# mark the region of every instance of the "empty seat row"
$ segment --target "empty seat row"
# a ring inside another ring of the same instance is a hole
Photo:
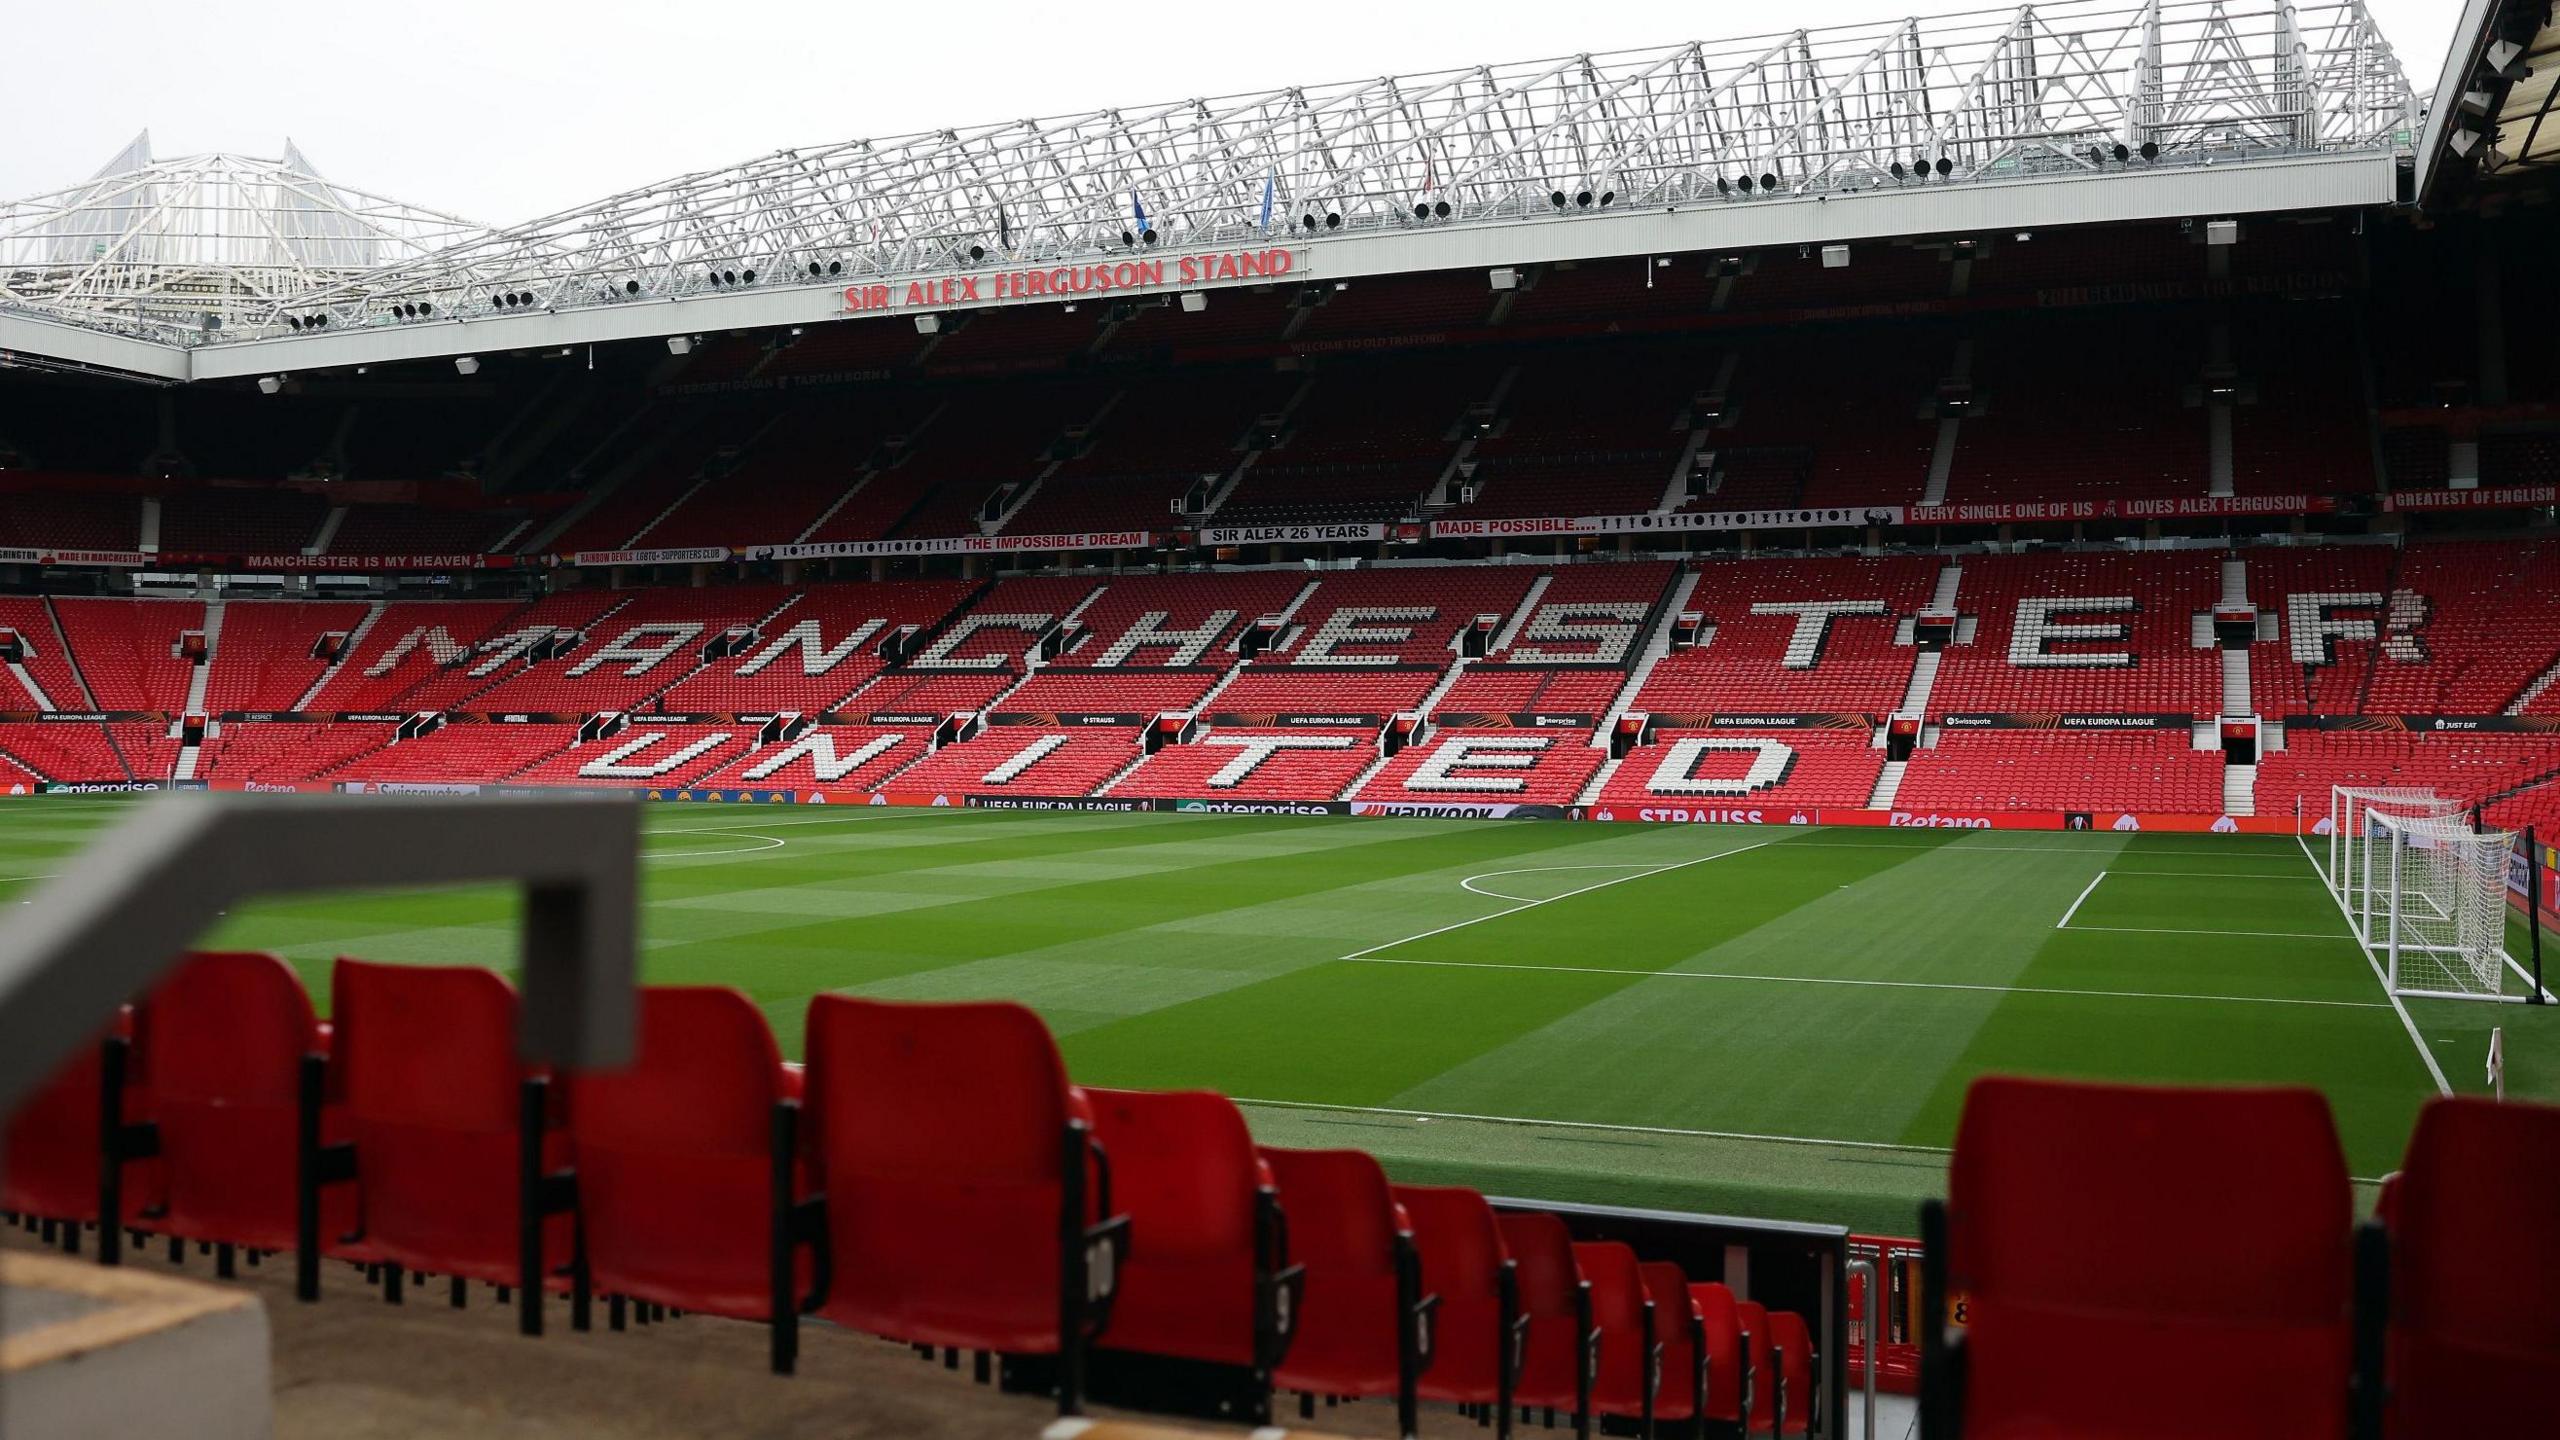
[[[85,1221],[113,1264],[127,1229],[218,1247],[226,1275],[241,1252],[295,1252],[298,1296],[318,1300],[327,1259],[372,1267],[389,1303],[402,1302],[410,1275],[444,1275],[456,1305],[473,1279],[513,1290],[524,1333],[541,1334],[549,1295],[565,1293],[581,1330],[603,1296],[618,1328],[628,1306],[666,1307],[770,1324],[772,1368],[794,1369],[804,1317],[922,1346],[1047,1359],[1062,1412],[1079,1408],[1088,1367],[1162,1359],[1226,1366],[1267,1421],[1272,1392],[1396,1401],[1400,1434],[1416,1434],[1422,1400],[1479,1408],[1507,1431],[1516,1405],[1641,1424],[1711,1418],[1779,1437],[1812,1433],[1816,1366],[1809,1327],[1612,1241],[1578,1242],[1554,1213],[1497,1210],[1467,1188],[1393,1185],[1367,1152],[1256,1147],[1235,1104],[1214,1093],[1086,1090],[1073,1085],[1039,1017],[1014,1003],[900,1003],[828,994],[809,1006],[804,1065],[785,1064],[761,1008],[733,988],[678,986],[641,991],[635,1062],[614,1072],[549,1073],[515,1059],[517,993],[489,969],[336,962],[333,1019],[322,1023],[294,972],[266,953],[194,954],[9,1118],[3,1210],[48,1228],[76,1252]]]

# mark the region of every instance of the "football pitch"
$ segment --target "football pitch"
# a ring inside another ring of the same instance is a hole
[[[2296,840],[2264,837],[663,805],[646,811],[644,978],[733,985],[757,998],[794,1054],[808,997],[829,990],[900,999],[1015,998],[1039,1009],[1085,1085],[1216,1088],[1238,1098],[1267,1143],[1370,1148],[1401,1178],[1469,1183],[1497,1193],[1816,1220],[1910,1234],[1917,1199],[1938,1192],[1966,1084],[1989,1071],[2177,1082],[2313,1084],[2331,1098],[2353,1174],[2370,1180],[2395,1167],[2417,1108],[2439,1085],[2482,1090],[2489,1027],[2505,1026],[2509,1093],[2560,1099],[2560,1008],[2390,999]],[[275,900],[232,914],[205,944],[281,952],[323,1000],[331,959],[512,965],[515,899],[495,888]],[[25,901],[66,855],[111,829],[129,802],[45,798],[0,802],[0,893]]]

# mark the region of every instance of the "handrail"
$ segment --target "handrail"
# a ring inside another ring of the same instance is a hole
[[[528,1060],[586,1067],[628,1063],[635,1033],[638,804],[592,797],[462,798],[432,797],[298,797],[188,794],[151,800],[101,835],[0,926],[0,1115],[37,1087],[123,1004],[145,990],[225,909],[256,896],[360,887],[515,881],[524,896],[521,933],[522,1052]]]

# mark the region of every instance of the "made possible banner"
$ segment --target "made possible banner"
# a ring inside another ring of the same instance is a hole
[[[1795,509],[1654,513],[1603,516],[1434,520],[1425,527],[1432,538],[1487,538],[1595,534],[1697,532],[1902,524],[1907,513],[1904,507],[1874,506]]]

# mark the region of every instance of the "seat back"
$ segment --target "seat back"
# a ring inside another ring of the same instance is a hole
[[[332,1088],[356,1152],[358,1201],[365,1242],[380,1257],[422,1271],[516,1284],[520,1087],[527,1073],[515,1056],[517,994],[504,978],[488,968],[376,964],[341,958],[333,968]],[[550,1246],[565,1257],[566,1226],[554,1224]]]
[[[1508,1258],[1502,1231],[1492,1209],[1480,1193],[1466,1187],[1393,1186],[1393,1196],[1410,1221],[1420,1258],[1423,1290],[1438,1297],[1436,1358],[1421,1380],[1422,1397],[1460,1404],[1493,1403],[1498,1397],[1503,1330],[1502,1278]]]
[[[1581,1349],[1581,1314],[1584,1283],[1568,1230],[1558,1217],[1548,1212],[1501,1212],[1497,1218],[1506,1251],[1515,1265],[1522,1313],[1530,1319],[1526,1351],[1516,1385],[1516,1399],[1522,1404],[1567,1410],[1577,1402],[1577,1371]]]
[[[813,1186],[825,1192],[834,1277],[822,1313],[858,1329],[915,1343],[1041,1354],[1060,1348],[1062,1177],[1071,1093],[1055,1043],[1036,1013],[1012,1003],[902,1003],[821,994],[806,1012],[804,1144]]]
[[[724,987],[647,987],[641,994],[636,1056],[629,1068],[569,1077],[569,1152],[579,1176],[579,1203],[592,1282],[602,1292],[739,1318],[763,1318],[770,1313],[774,1107],[786,1094],[782,1057],[762,1011],[743,992]]]
[[[1101,1339],[1106,1348],[1240,1365],[1254,1363],[1257,1213],[1262,1201],[1262,1166],[1240,1110],[1215,1092],[1085,1091],[1096,1132],[1111,1166],[1114,1206],[1131,1217],[1132,1234],[1140,1238],[1122,1268],[1110,1326]]]
[[[79,1046],[43,1084],[26,1096],[8,1118],[4,1147],[0,1147],[0,1209],[50,1220],[88,1222],[98,1219],[102,1150],[101,1115],[104,1070],[99,1040]],[[119,1017],[115,1030],[129,1034],[129,1020]]]
[[[1342,1396],[1392,1395],[1398,1383],[1397,1243],[1404,1228],[1383,1170],[1368,1152],[1353,1150],[1300,1150],[1263,1149],[1288,1220],[1292,1261],[1306,1266],[1307,1277],[1298,1334],[1274,1377],[1285,1388]]]
[[[2396,1440],[2443,1436],[2560,1434],[2560,1311],[2550,1300],[2560,1288],[2560,1234],[2551,1223],[2555,1195],[2560,1195],[2560,1107],[2457,1097],[2432,1100],[2420,1114],[2393,1197],[2389,1434]]]
[[[1731,1288],[1721,1283],[1699,1283],[1689,1286],[1691,1300],[1701,1319],[1708,1378],[1705,1418],[1728,1424],[1739,1423],[1746,1378],[1740,1318]]]
[[[1578,1266],[1591,1285],[1593,1319],[1602,1336],[1599,1362],[1594,1386],[1593,1409],[1602,1415],[1640,1416],[1645,1398],[1646,1326],[1646,1288],[1634,1250],[1622,1242],[1576,1242],[1573,1247]]]
[[[1689,1420],[1697,1415],[1698,1348],[1696,1341],[1699,1314],[1691,1298],[1686,1275],[1676,1263],[1644,1261],[1639,1268],[1646,1296],[1653,1304],[1654,1334],[1661,1356],[1654,1414],[1659,1421]]]
[[[189,956],[151,993],[137,1031],[153,1083],[165,1178],[165,1208],[155,1227],[181,1238],[282,1250],[294,1244],[300,1078],[303,1061],[322,1045],[310,999],[296,973],[276,956],[261,952],[201,952]]]
[[[2062,1414],[2106,1377],[2135,1372],[2177,1377],[2175,1383],[2133,1388],[2118,1416],[2127,1429],[2191,1434],[2334,1435],[2345,1422],[2351,1343],[2352,1222],[2346,1165],[2324,1098],[2310,1089],[2182,1090],[1991,1077],[1975,1082],[1967,1098],[1949,1176],[1947,1283],[1968,1304],[1966,1417],[1991,1425],[2013,1415]]]
[[[1801,1315],[1788,1311],[1771,1311],[1767,1318],[1782,1391],[1783,1408],[1777,1418],[1780,1437],[1809,1435],[1815,1404],[1811,1335]]]
[[[1777,1372],[1774,1367],[1775,1351],[1767,1309],[1756,1302],[1737,1301],[1735,1307],[1737,1320],[1744,1338],[1744,1361],[1753,1380],[1750,1387],[1748,1429],[1755,1434],[1774,1430],[1776,1415]]]

